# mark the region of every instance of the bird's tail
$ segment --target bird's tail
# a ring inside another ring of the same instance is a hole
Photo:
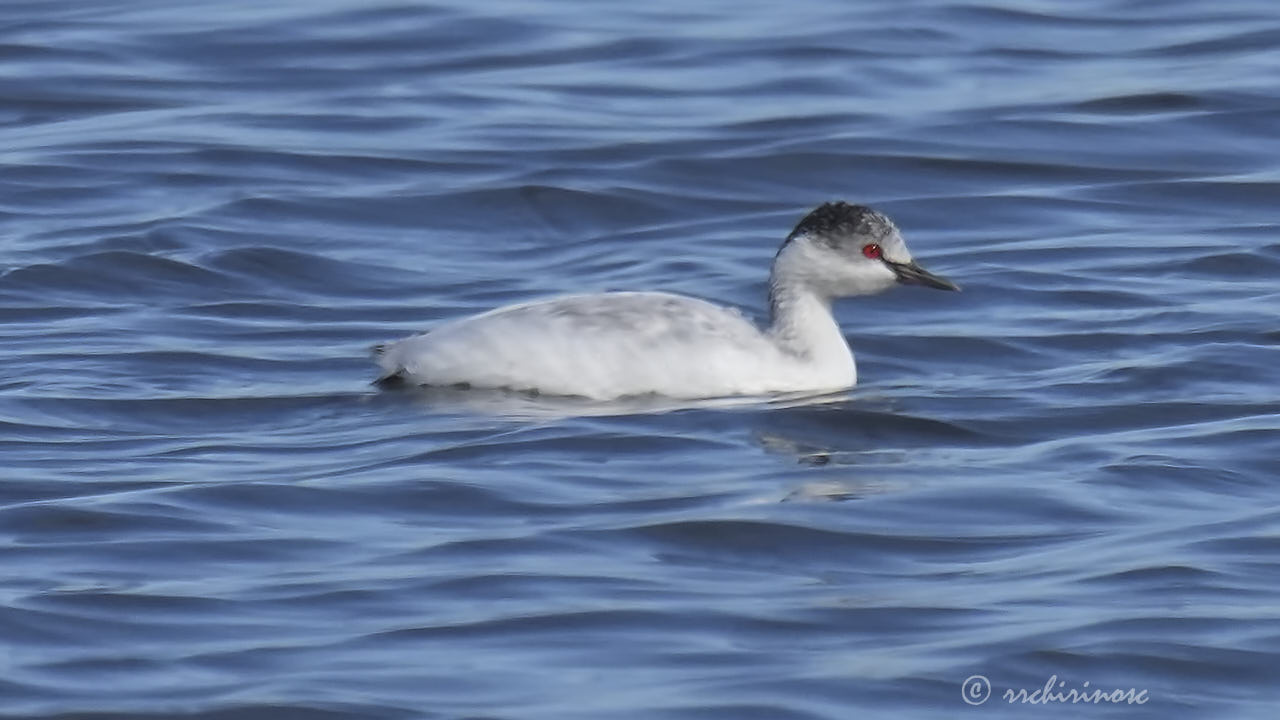
[[[389,362],[385,357],[392,343],[380,343],[373,345],[370,349],[372,355],[383,370],[383,374],[374,380],[373,384],[382,388],[395,387],[404,384],[403,368]]]
[[[397,372],[380,376],[373,381],[372,384],[383,389],[400,387],[406,384],[406,380],[402,373],[398,371]]]

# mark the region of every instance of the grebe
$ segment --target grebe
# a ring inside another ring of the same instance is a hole
[[[913,260],[898,229],[888,217],[868,207],[836,202],[823,204],[805,216],[789,234],[774,258],[769,279],[769,323],[760,328],[736,310],[691,297],[661,292],[616,292],[560,297],[504,307],[440,325],[430,331],[376,347],[377,361],[383,371],[380,382],[400,380],[419,385],[502,388],[604,400],[647,393],[688,399],[840,390],[853,386],[857,378],[854,357],[831,311],[834,298],[879,293],[899,283],[956,291],[957,285],[922,268]]]

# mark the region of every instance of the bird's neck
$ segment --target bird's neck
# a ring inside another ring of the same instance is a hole
[[[854,371],[854,363],[852,353],[832,313],[832,298],[820,293],[806,283],[774,273],[770,279],[770,318],[769,335],[781,350],[805,363],[817,366],[831,372],[849,373],[851,385]]]

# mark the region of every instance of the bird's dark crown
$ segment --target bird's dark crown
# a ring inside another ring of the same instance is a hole
[[[850,204],[845,202],[829,202],[821,205],[806,215],[787,237],[787,242],[801,236],[809,236],[832,245],[849,238],[860,237],[879,239],[893,232],[895,226],[886,216],[867,206]]]

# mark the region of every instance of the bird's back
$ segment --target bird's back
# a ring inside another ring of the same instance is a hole
[[[508,307],[443,325],[429,332],[385,346],[378,361],[386,372],[420,384],[498,387],[601,398],[608,398],[656,392],[676,397],[702,397],[761,393],[770,390],[768,378],[784,360],[774,344],[739,312],[690,297],[654,292],[623,292],[564,297]]]

